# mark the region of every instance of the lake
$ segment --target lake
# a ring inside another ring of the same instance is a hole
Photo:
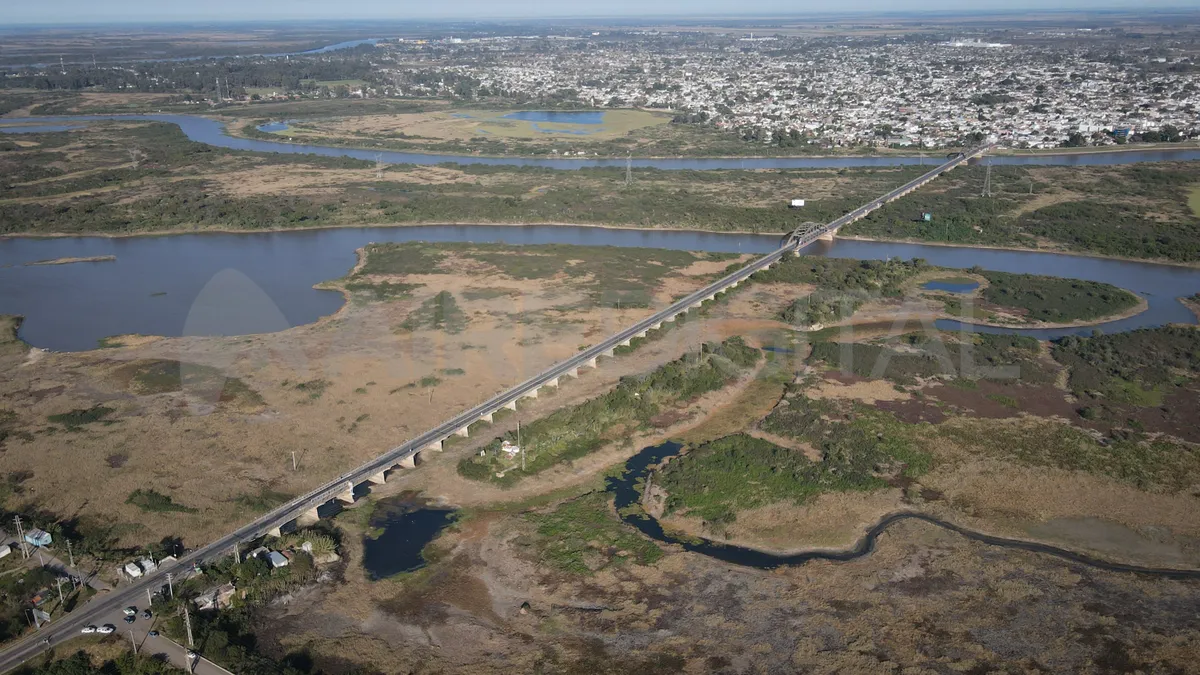
[[[73,124],[107,120],[146,120],[177,124],[189,139],[218,147],[249,151],[346,157],[375,162],[377,157],[389,164],[433,165],[447,163],[493,165],[534,166],[566,170],[603,166],[624,168],[625,158],[561,158],[487,157],[468,155],[413,153],[303,144],[228,136],[224,122],[194,115],[163,114],[159,115],[88,115],[0,119],[0,132],[13,132],[17,127],[11,125],[38,122],[49,124]],[[945,153],[931,153],[927,156],[877,156],[741,158],[644,158],[631,160],[634,167],[667,170],[842,168],[868,166],[935,165],[944,161]],[[1200,160],[1200,149],[1192,149],[1080,153],[1053,155],[998,155],[988,160],[995,165],[1101,165],[1156,161]]]
[[[780,236],[667,230],[646,230],[550,225],[514,226],[441,225],[435,226],[344,228],[237,234],[218,233],[112,238],[104,237],[0,238],[0,313],[26,316],[20,336],[35,346],[61,351],[92,350],[103,337],[133,333],[153,335],[239,335],[279,331],[335,313],[345,301],[339,292],[315,290],[312,285],[343,276],[356,262],[354,251],[370,242],[495,242],[511,244],[573,244],[759,254],[777,249]],[[805,254],[861,259],[924,258],[931,264],[954,268],[980,267],[1004,272],[1045,274],[1105,282],[1137,292],[1148,300],[1149,309],[1139,315],[1100,326],[1106,333],[1168,323],[1196,323],[1195,316],[1175,298],[1200,292],[1200,269],[1058,254],[844,240],[810,245]],[[46,266],[23,266],[27,262],[56,258],[110,256],[116,261]],[[1020,332],[1041,337],[1090,333],[1092,328]],[[938,327],[961,329],[955,321],[940,321]]]

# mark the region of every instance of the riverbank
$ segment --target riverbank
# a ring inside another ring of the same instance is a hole
[[[1025,247],[942,242],[902,238],[884,238],[837,234],[836,237],[843,240],[882,243],[907,244],[962,249],[969,249],[1007,251],[1027,253],[1060,255],[1118,261],[1142,263],[1192,269],[1200,269],[1200,261],[1182,262],[1165,259],[1140,258],[1128,256],[1115,256],[1092,252],[1072,249],[1046,249]]]

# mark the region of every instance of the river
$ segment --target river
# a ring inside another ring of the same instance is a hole
[[[152,114],[148,115],[95,115],[0,118],[0,132],[19,132],[19,125],[34,122],[50,125],[76,124],[107,120],[146,120],[177,124],[189,139],[219,147],[250,151],[347,157],[374,162],[377,157],[389,164],[430,165],[444,163],[529,166],[568,170],[601,166],[624,168],[625,158],[567,158],[487,157],[467,155],[414,153],[300,144],[229,136],[224,122],[200,116],[179,114]],[[926,164],[932,166],[944,162],[944,154],[932,153],[926,157],[910,156],[778,157],[774,158],[646,158],[632,160],[633,167],[666,170],[760,169],[875,167]],[[1176,150],[1140,150],[1113,152],[1086,152],[1062,154],[1000,155],[989,157],[990,162],[997,165],[1107,165],[1141,162],[1193,160],[1200,159],[1200,148],[1183,148]],[[253,109],[247,109],[246,115],[254,115]]]
[[[127,237],[0,238],[0,314],[19,314],[27,317],[19,335],[32,345],[59,351],[94,349],[102,337],[134,333],[152,335],[234,335],[272,332],[311,322],[337,311],[345,301],[340,293],[313,289],[314,284],[343,276],[355,263],[355,250],[371,242],[497,242],[511,244],[573,244],[759,254],[777,249],[780,236],[668,230],[643,230],[574,226],[513,226],[443,225],[435,226],[343,228],[240,234],[214,233]],[[845,240],[813,244],[805,254],[859,259],[924,258],[932,264],[954,268],[981,267],[1005,272],[1037,273],[1111,283],[1145,296],[1150,308],[1136,316],[1099,326],[1107,333],[1170,323],[1196,323],[1196,317],[1176,299],[1200,291],[1200,269],[1060,254]],[[24,265],[37,260],[115,256],[113,261],[34,266]],[[1092,328],[1021,332],[1043,338],[1090,333]],[[938,327],[955,328],[948,320]]]

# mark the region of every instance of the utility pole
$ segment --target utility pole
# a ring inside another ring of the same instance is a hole
[[[239,564],[241,563],[239,546],[235,543],[233,550],[234,560],[235,558],[235,563]]]
[[[193,648],[194,644],[190,620],[190,616],[186,602],[185,603],[183,608],[184,610],[185,626],[187,634],[188,645],[189,649]]]
[[[148,602],[148,606],[152,606],[152,597],[151,593],[150,588],[147,588],[146,590]]]
[[[65,604],[65,600],[61,589],[63,578],[58,576],[56,579],[56,583],[58,594],[60,598],[60,606]]]
[[[293,470],[294,472],[298,470],[297,460],[295,451],[293,450],[291,453],[293,466]]]
[[[631,151],[628,152],[627,158],[625,178],[625,186],[627,187],[631,185],[632,175],[631,171],[632,167]]]
[[[134,655],[136,658],[138,650],[133,630],[130,628],[129,633],[130,637]]]
[[[73,558],[73,554],[72,550],[71,541],[68,539],[66,543],[68,550],[70,564],[73,569],[75,567],[75,563]]]
[[[173,574],[168,572],[166,576],[168,584],[169,592],[170,599],[174,600],[173,585]]]
[[[14,516],[14,520],[18,533],[18,542],[21,548],[23,559],[28,559],[29,556],[27,551],[20,515]]]
[[[984,185],[981,196],[986,197],[992,197],[992,166],[989,161],[986,167]]]

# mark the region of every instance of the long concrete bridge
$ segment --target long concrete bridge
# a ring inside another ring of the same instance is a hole
[[[823,239],[831,238],[838,228],[857,220],[888,203],[907,194],[952,169],[986,153],[992,146],[985,146],[953,158],[916,179],[823,226],[801,228],[786,237],[781,247],[630,327],[573,356],[388,451],[373,460],[273,510],[229,534],[182,557],[175,566],[150,574],[132,585],[117,590],[20,641],[0,653],[0,673],[12,669],[49,646],[76,636],[80,628],[114,609],[143,597],[149,589],[158,590],[165,585],[165,573],[229,555],[244,543],[269,535],[280,535],[283,527],[296,523],[301,525],[317,521],[319,507],[334,501],[355,502],[355,487],[364,483],[383,484],[393,472],[414,468],[424,452],[439,451],[451,436],[467,437],[503,409],[515,410],[520,399],[537,397],[540,388],[557,386],[562,378],[577,378],[584,369],[597,368],[602,358],[613,358],[616,347],[627,346],[636,338],[641,338],[736,287],[756,273],[778,264],[783,256]]]

